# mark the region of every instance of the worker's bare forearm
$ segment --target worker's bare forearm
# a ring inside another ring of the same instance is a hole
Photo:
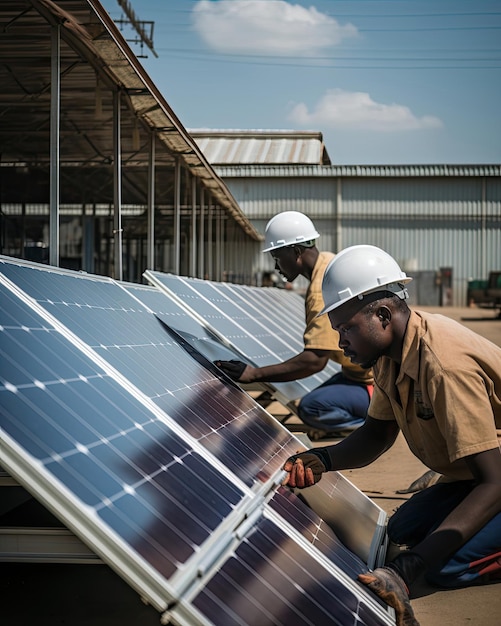
[[[399,432],[396,422],[375,420],[374,418],[367,417],[365,423],[343,440],[337,444],[328,448],[333,470],[352,469],[366,466],[375,460],[392,446]]]
[[[329,351],[320,351],[306,350],[294,357],[283,362],[267,366],[257,368],[253,368],[249,375],[252,378],[247,382],[284,382],[301,379],[314,374],[322,370],[325,366],[329,358]]]

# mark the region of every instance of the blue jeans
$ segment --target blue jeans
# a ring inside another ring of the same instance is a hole
[[[314,428],[330,432],[334,432],[347,429],[354,429],[362,424],[366,416],[370,400],[366,385],[349,380],[341,373],[337,373],[321,385],[304,396],[298,406],[298,415],[305,424]]]
[[[439,483],[415,494],[394,513],[388,524],[388,538],[395,543],[412,548],[421,541],[440,524],[455,507],[468,495],[475,485],[474,481],[460,481],[452,483]],[[444,565],[428,571],[426,578],[430,584],[448,588],[462,587],[495,579],[501,574],[501,512],[495,516],[479,531],[453,554]]]

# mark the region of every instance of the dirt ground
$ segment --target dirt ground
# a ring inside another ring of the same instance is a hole
[[[501,626],[501,583],[456,590],[439,590],[422,583],[414,588],[411,603],[421,626]],[[427,469],[410,453],[404,439],[400,436],[393,448],[370,466],[362,469],[343,472],[345,476],[389,514],[390,514],[411,495],[396,494],[397,490],[406,488]],[[495,319],[495,313],[491,310],[464,308],[442,308],[422,307],[426,310],[449,316],[482,335],[497,345],[501,346],[501,319]],[[322,440],[322,444],[329,440]]]

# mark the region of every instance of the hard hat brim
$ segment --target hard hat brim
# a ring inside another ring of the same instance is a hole
[[[358,299],[362,301],[364,297],[372,293],[383,292],[390,292],[395,295],[396,295],[401,299],[408,299],[409,295],[405,285],[414,280],[410,277],[404,277],[395,282],[377,286],[377,287],[360,293],[352,294],[348,297],[339,299],[338,301],[325,306],[318,314],[317,317],[321,316],[353,300]]]

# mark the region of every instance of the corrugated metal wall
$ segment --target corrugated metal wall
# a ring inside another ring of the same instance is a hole
[[[248,179],[232,178],[224,179],[245,215],[256,225],[256,221],[264,218],[265,222],[276,213],[287,210],[301,211],[309,215],[312,219],[320,217],[329,217],[335,215],[337,182],[335,178],[280,178],[252,178]]]
[[[289,210],[303,211],[312,218],[320,233],[319,249],[336,251],[347,246],[363,243],[376,245],[386,250],[396,258],[409,275],[426,275],[426,281],[435,272],[436,284],[440,285],[440,268],[452,268],[452,297],[446,301],[455,306],[466,306],[467,281],[472,278],[486,278],[489,271],[501,268],[501,180],[499,176],[379,176],[326,176],[320,177],[271,177],[235,178],[223,176],[225,181],[245,214],[250,218],[258,231],[263,232],[268,219],[278,212]],[[271,269],[273,265],[270,256],[262,254],[254,260],[253,267],[265,270]]]

